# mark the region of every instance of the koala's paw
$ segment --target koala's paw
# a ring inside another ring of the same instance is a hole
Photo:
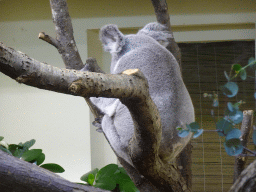
[[[102,124],[102,118],[95,118],[95,119],[92,123],[92,125],[98,128],[97,130],[96,128],[96,131],[101,132],[103,132],[101,122]]]

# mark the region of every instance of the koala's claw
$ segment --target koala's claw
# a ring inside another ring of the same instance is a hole
[[[96,118],[95,119],[92,123],[92,125],[93,125],[98,128],[101,129],[102,129],[101,122],[102,124],[102,118],[98,118],[100,117]]]

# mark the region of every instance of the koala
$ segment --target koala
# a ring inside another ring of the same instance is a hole
[[[128,69],[140,69],[147,79],[149,87],[149,93],[157,107],[160,114],[162,126],[162,136],[159,154],[161,159],[166,162],[171,162],[183,149],[190,140],[191,134],[185,138],[180,138],[177,134],[176,127],[181,126],[194,122],[194,108],[189,94],[184,84],[181,74],[179,66],[175,58],[166,48],[169,39],[174,37],[168,32],[167,27],[158,23],[149,23],[136,34],[125,35],[121,33],[116,25],[107,25],[101,28],[100,33],[100,37],[105,51],[110,52],[112,57],[110,70],[112,74],[118,74]],[[132,165],[133,165],[128,154],[128,145],[134,133],[134,127],[132,118],[127,107],[121,103],[120,99],[108,98],[90,98],[92,102],[104,113],[101,124],[102,129],[105,135],[118,156],[122,158]]]

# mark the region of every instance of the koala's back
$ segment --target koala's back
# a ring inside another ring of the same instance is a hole
[[[115,64],[112,69],[114,74],[119,73],[127,69],[133,69],[137,68],[140,69],[148,80],[150,94],[158,109],[161,117],[162,125],[162,131],[163,135],[161,145],[160,153],[166,154],[169,148],[171,149],[173,143],[183,139],[178,137],[176,127],[180,126],[184,123],[190,123],[194,121],[194,111],[191,99],[182,79],[179,66],[173,55],[164,47],[152,38],[141,34],[139,38],[137,35],[128,35],[124,47],[127,52],[122,54],[121,58]]]

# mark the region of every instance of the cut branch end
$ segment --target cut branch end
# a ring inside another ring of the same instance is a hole
[[[47,42],[52,45],[58,49],[59,48],[59,44],[55,39],[48,35],[43,32],[40,32],[38,36],[38,38],[43,40]]]

